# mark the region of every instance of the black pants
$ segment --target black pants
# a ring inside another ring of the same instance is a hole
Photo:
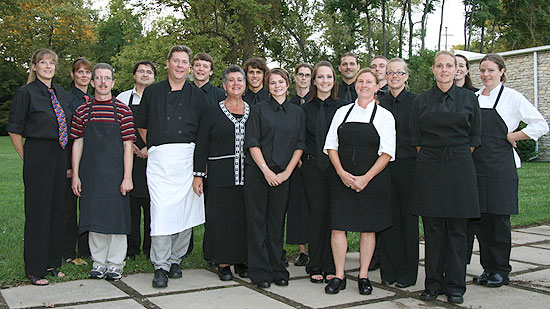
[[[509,215],[499,215],[495,214],[481,213],[481,219],[477,220],[471,220],[470,224],[479,241],[480,251],[480,261],[484,270],[490,273],[499,273],[503,278],[507,278],[511,270],[510,260],[511,244],[511,227]]]
[[[151,245],[150,226],[151,219],[150,216],[150,202],[149,198],[143,198],[130,196],[130,205],[131,227],[131,234],[127,238],[128,247],[127,252],[128,255],[137,255],[140,253],[141,241],[141,218],[142,210],[143,208],[144,226],[143,253],[149,258]]]
[[[419,253],[418,243],[419,239],[418,216],[411,214],[414,201],[413,196],[413,188],[410,184],[410,180],[414,179],[415,159],[399,159],[391,164],[392,184],[391,210],[393,226],[386,230],[381,232],[378,238],[382,244],[381,257],[381,278],[390,282],[396,281],[400,283],[413,285],[416,283],[418,271]]]
[[[331,188],[331,179],[334,171],[331,165],[323,172],[317,167],[315,159],[303,161],[302,170],[303,181],[309,207],[308,237],[309,241],[308,248],[310,259],[307,268],[308,273],[313,269],[318,268],[323,272],[330,274],[335,274],[335,269],[331,246],[331,222],[330,218]]]
[[[47,268],[61,267],[61,248],[63,225],[63,214],[65,191],[67,158],[65,151],[60,146],[58,140],[51,140],[27,138],[24,147],[24,154],[23,177],[25,189],[25,217],[24,250],[25,272],[29,276],[43,277],[46,273]]]
[[[289,182],[288,180],[275,187],[270,187],[263,174],[257,166],[246,165],[245,200],[247,212],[247,217],[248,269],[250,277],[253,283],[266,282],[271,282],[275,279],[289,279],[289,274],[282,262],[284,222],[289,193]]]
[[[465,278],[466,274],[467,244],[466,245],[468,218],[441,218],[422,216],[425,239],[425,269],[426,273],[425,288],[428,289],[442,292],[447,294],[454,293],[464,294],[466,289]]]
[[[90,257],[90,252],[88,242],[88,231],[79,235],[79,231],[77,217],[78,197],[74,195],[71,187],[72,183],[72,179],[67,177],[66,182],[64,212],[64,219],[62,243],[62,260],[73,259],[76,257]],[[78,251],[75,251],[77,246],[78,244]]]
[[[286,244],[300,244],[302,245],[307,243],[308,227],[308,212],[309,212],[306,195],[305,195],[301,169],[296,168],[289,179],[289,203],[287,211],[286,238]]]

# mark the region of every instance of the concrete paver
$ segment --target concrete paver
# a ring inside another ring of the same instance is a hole
[[[381,309],[396,309],[417,308],[421,308],[425,307],[434,308],[444,308],[446,307],[437,306],[437,304],[432,302],[428,304],[428,303],[412,298],[403,298],[395,300],[386,301],[365,305],[355,306],[350,308],[358,308]]]
[[[188,308],[293,308],[281,302],[242,286],[218,289],[173,295],[154,297],[148,299],[161,308],[171,309]]]
[[[548,236],[531,234],[532,233],[527,233],[516,231],[512,231],[512,244],[514,245],[530,243],[536,242],[543,241],[548,239]]]
[[[480,256],[476,254],[472,254],[471,261],[469,265],[467,265],[467,274],[474,276],[479,276],[483,272],[483,268],[480,262]],[[510,264],[512,266],[512,270],[511,275],[515,273],[539,267],[535,265],[511,261]],[[512,247],[512,255],[516,251],[523,251],[526,247]]]
[[[145,308],[142,306],[137,302],[131,299],[124,299],[126,300],[121,300],[113,301],[98,303],[94,303],[82,305],[78,305],[73,307],[71,305],[71,308],[82,309],[95,309],[99,307],[107,308],[112,309],[124,309]]]
[[[538,271],[531,272],[516,276],[511,278],[512,282],[517,284],[530,286],[539,289],[545,290],[550,292],[550,269],[546,269]]]
[[[2,290],[1,294],[10,308],[20,308],[36,306],[53,305],[61,304],[114,298],[127,296],[125,293],[118,289],[108,282],[104,280],[93,280],[89,279],[87,280],[70,281],[61,283],[51,284],[47,286],[34,286],[30,285],[20,286],[8,289]]]
[[[499,288],[491,288],[474,285],[468,285],[464,300],[463,306],[469,308],[539,308],[548,307],[549,296],[547,295],[516,288],[509,286],[503,286]]]
[[[550,265],[550,254],[549,250],[530,247],[516,247],[512,248],[511,255],[511,260],[517,260],[534,263],[544,265]]]
[[[517,231],[527,232],[530,233],[534,233],[543,235],[550,236],[550,225],[540,225],[542,226],[529,227],[531,228],[518,229]]]

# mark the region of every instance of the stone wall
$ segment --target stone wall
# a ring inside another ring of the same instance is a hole
[[[534,54],[531,52],[523,54],[507,56],[503,55],[506,62],[507,69],[506,74],[507,80],[505,85],[518,91],[524,95],[534,105]],[[537,52],[538,64],[538,100],[539,110],[546,120],[550,121],[550,50]],[[539,156],[537,160],[542,161],[550,161],[550,134],[545,134],[539,141]],[[472,60],[470,63],[470,75],[474,86],[479,88],[483,85],[480,78],[479,71],[479,60]]]

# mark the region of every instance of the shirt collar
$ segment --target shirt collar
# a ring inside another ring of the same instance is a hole
[[[356,99],[354,103],[357,107],[357,109],[361,110],[362,111],[367,112],[372,111],[376,102],[375,100],[371,101],[366,107],[364,110],[358,103],[358,99]]]
[[[279,104],[274,98],[270,96],[270,98],[268,101],[270,104],[273,110],[273,111],[277,112],[278,109],[280,105],[282,109],[282,110],[286,112],[287,109],[288,97],[283,104]]]
[[[453,83],[453,84],[450,89],[446,92],[450,99],[455,100],[456,96],[456,90],[457,86]],[[436,86],[436,93],[439,94],[439,98],[444,93],[440,88]]]
[[[134,89],[133,87],[131,94],[132,96],[134,95],[140,98],[141,100],[141,96],[138,92],[137,94],[136,88],[134,85]]]
[[[210,90],[212,86],[212,85],[209,81],[201,87],[200,88],[204,93],[208,93]]]

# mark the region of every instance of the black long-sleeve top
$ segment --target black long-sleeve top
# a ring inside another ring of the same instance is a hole
[[[208,81],[208,82],[198,89],[201,89],[205,94],[207,98],[207,102],[211,105],[213,104],[217,104],[222,101],[226,99],[226,92],[221,89],[213,85]],[[196,86],[194,83],[192,85]]]
[[[271,98],[270,99],[252,107],[250,116],[246,125],[245,148],[247,151],[247,156],[245,162],[248,164],[255,164],[247,149],[258,146],[261,150],[267,165],[271,168],[275,167],[283,171],[290,161],[295,150],[301,149],[305,150],[305,114],[301,108],[293,104],[287,99],[282,105],[282,110],[278,108],[280,104],[275,99]],[[286,119],[285,160],[282,165],[277,166],[272,159],[275,131],[279,126],[274,120],[276,119],[276,113],[283,113]]]
[[[294,104],[299,106],[303,106],[305,104],[310,101],[311,96],[311,92],[309,92],[303,97],[301,97],[297,94],[294,95],[290,100],[290,102]]]
[[[36,138],[58,140],[59,136],[59,126],[55,112],[52,105],[51,95],[47,86],[37,78],[36,80],[26,85],[19,88],[14,95],[10,109],[8,122],[6,126],[6,131],[21,135],[26,138]],[[70,101],[65,90],[59,85],[52,83],[52,88],[58,100],[62,107],[66,117],[67,128],[69,129],[72,115],[69,105]]]
[[[326,103],[325,111],[326,125],[327,123],[326,131],[327,133],[335,113],[337,109],[344,105],[349,104],[341,99],[334,100],[330,95],[326,100],[322,100],[317,98],[307,103],[301,107],[304,110],[306,118],[305,123],[305,131],[306,129],[305,137],[306,149],[303,154],[313,155],[317,155],[316,129],[316,125],[317,117],[321,103]],[[322,137],[323,142],[326,139],[326,135]],[[320,145],[321,149],[324,145]]]
[[[411,134],[411,143],[413,146],[436,147],[447,147],[467,144],[471,147],[478,147],[481,143],[481,114],[479,105],[475,94],[469,90],[458,87],[454,84],[447,93],[448,97],[445,102],[450,112],[458,113],[462,114],[465,120],[463,126],[451,126],[436,128],[432,128],[423,126],[423,117],[429,113],[434,112],[438,112],[439,105],[442,100],[443,92],[436,86],[429,90],[417,96],[414,102],[411,114],[410,124]]]
[[[255,93],[251,90],[248,87],[243,95],[243,100],[252,106],[260,103],[270,98],[270,95],[267,89],[265,87]]]
[[[346,103],[354,103],[357,98],[358,97],[355,89],[355,83],[349,84],[349,85],[342,81],[338,86],[338,98],[343,100],[345,101],[346,90],[348,87],[352,97],[352,100]]]
[[[204,92],[188,83],[185,84],[182,90],[172,91],[168,79],[151,85],[145,88],[138,110],[135,116],[136,127],[147,129],[147,137],[146,139],[148,147],[172,143],[188,143],[196,141],[200,118],[207,106],[206,99]]]
[[[386,94],[379,98],[380,105],[390,111],[393,115],[396,122],[396,159],[415,158],[417,153],[416,149],[411,143],[410,120],[412,106],[417,95],[405,89],[403,89],[395,98],[392,93],[388,91]]]
[[[243,115],[235,115],[229,112],[222,101],[221,103],[209,105],[206,113],[201,121],[197,142],[194,154],[194,176],[203,176],[208,172],[208,187],[213,188],[235,186],[240,185],[244,185],[244,151],[245,125],[250,115],[250,109],[249,105],[245,103],[245,111]]]
[[[90,100],[94,98],[89,93],[85,93],[76,87],[74,85],[69,92],[68,96],[70,101],[69,104],[71,111],[74,114],[76,110],[81,104],[85,103],[87,98],[88,99]]]

